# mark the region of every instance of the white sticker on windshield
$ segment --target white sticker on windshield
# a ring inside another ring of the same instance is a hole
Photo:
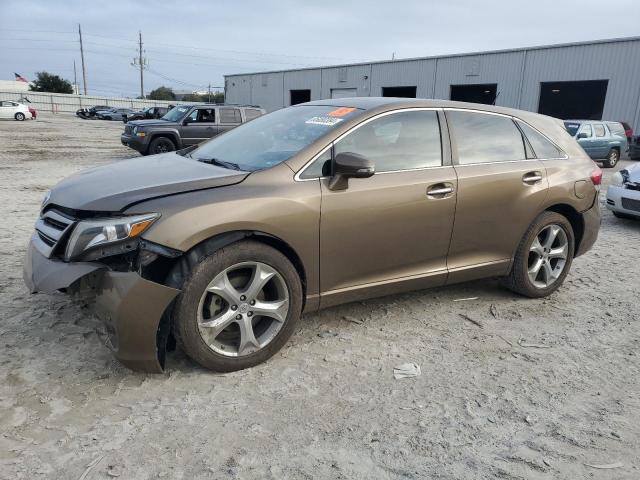
[[[306,124],[310,124],[328,126],[332,126],[337,124],[343,121],[343,119],[334,117],[326,116],[317,116],[313,117],[305,122]]]

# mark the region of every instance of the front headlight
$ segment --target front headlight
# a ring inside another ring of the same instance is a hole
[[[102,246],[138,237],[142,233],[160,216],[156,213],[151,214],[81,221],[75,226],[67,244],[65,255],[65,259],[68,260],[75,258],[84,252],[96,246]]]
[[[625,180],[625,175],[626,171],[622,170],[613,174],[611,181],[611,185],[621,187],[623,186],[626,179]]]
[[[134,134],[132,135],[136,135],[138,131],[138,127],[136,125],[133,129],[132,133]]]

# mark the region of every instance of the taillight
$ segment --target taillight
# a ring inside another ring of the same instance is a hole
[[[595,166],[597,167],[591,172],[590,178],[593,184],[597,186],[601,184],[602,180],[602,171],[599,167]]]

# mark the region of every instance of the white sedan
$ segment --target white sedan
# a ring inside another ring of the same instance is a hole
[[[608,209],[612,211],[615,216],[621,218],[633,218],[640,219],[640,164],[635,164],[614,174],[610,185],[607,191],[606,205]]]
[[[17,102],[11,101],[0,101],[0,119],[14,119],[20,121],[27,119],[31,119],[32,116],[30,112],[28,107],[24,105]]]

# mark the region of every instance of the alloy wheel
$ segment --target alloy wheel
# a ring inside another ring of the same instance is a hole
[[[528,275],[531,282],[535,287],[540,289],[547,288],[557,281],[564,270],[567,260],[569,249],[568,238],[564,229],[560,225],[554,224],[550,224],[541,229],[534,239],[530,247],[528,261]]]
[[[208,285],[199,302],[197,319],[200,336],[213,351],[221,355],[232,357],[249,355],[265,347],[274,339],[285,323],[290,303],[287,285],[279,272],[269,265],[259,262],[242,262],[226,269],[217,275]]]

